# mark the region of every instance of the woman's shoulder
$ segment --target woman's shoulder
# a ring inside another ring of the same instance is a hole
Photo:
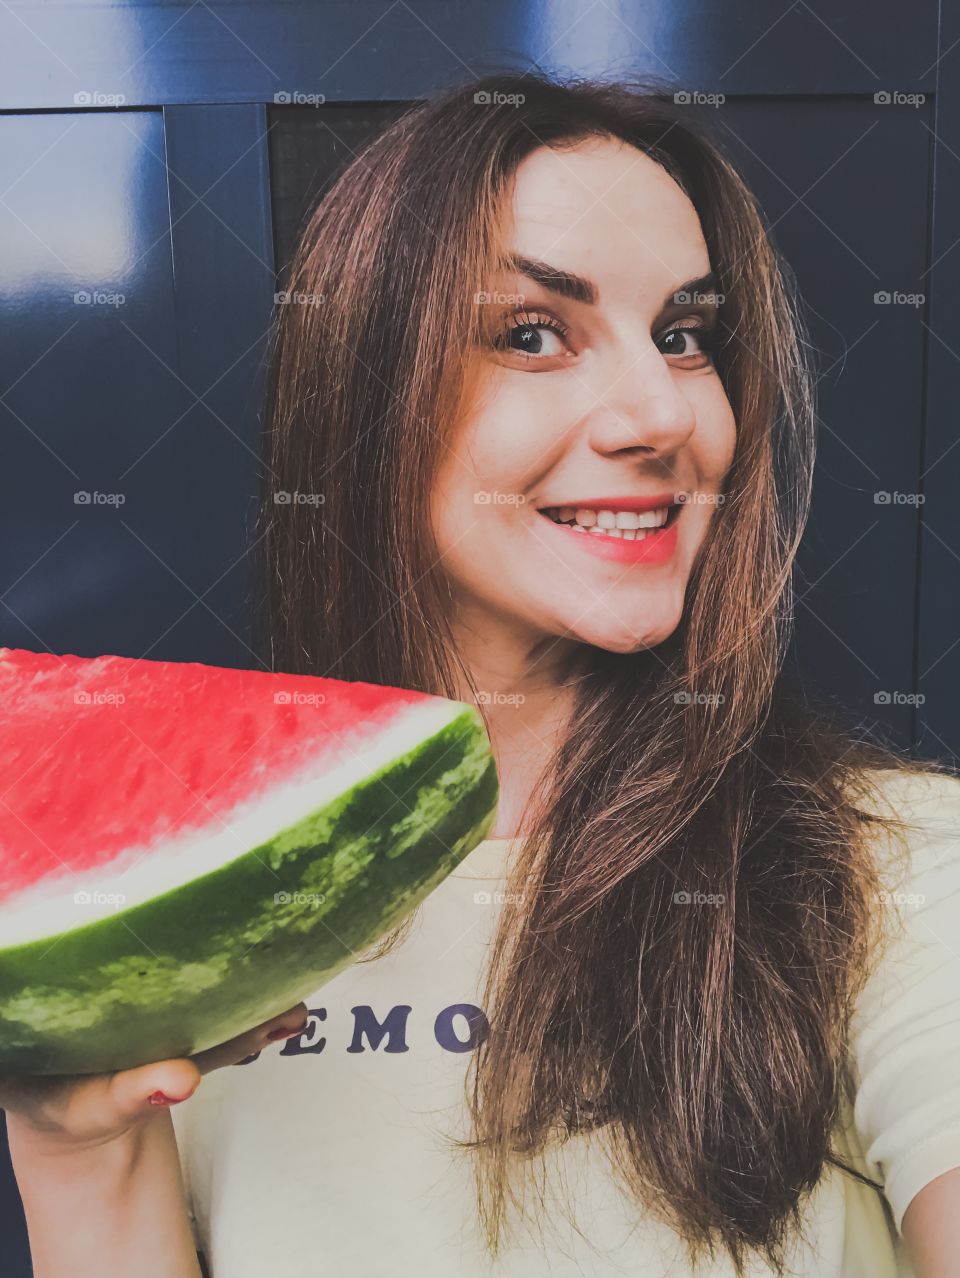
[[[960,1163],[960,778],[934,768],[927,771],[884,769],[858,779],[857,807],[897,822],[895,829],[875,825],[869,835],[879,854],[880,885],[874,905],[886,927],[887,942],[855,1002],[850,1028],[849,1057],[855,1092],[855,1123],[871,1174],[881,1177],[898,1230],[908,1203],[924,1184]]]
[[[869,821],[868,837],[887,887],[933,874],[960,874],[960,777],[936,765],[917,767],[864,769],[857,774],[848,788],[848,795]]]
[[[870,978],[861,993],[855,1010],[863,1025],[883,1034],[912,1013],[919,1014],[924,1001],[923,990],[941,1004],[949,991],[949,998],[960,998],[960,778],[944,770],[925,767],[872,769],[858,776],[854,803],[867,820],[863,831],[874,869],[870,903],[878,926]],[[897,1008],[898,999],[908,1003]]]
[[[903,809],[916,813],[940,802],[957,804],[960,799],[960,777],[939,763],[912,763],[903,767],[867,768],[859,770],[850,782],[852,792],[863,796],[871,807],[876,805],[876,810],[888,812]]]

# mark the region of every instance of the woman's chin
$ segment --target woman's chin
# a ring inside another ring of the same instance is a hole
[[[651,648],[665,641],[673,633],[680,618],[678,618],[669,624],[651,625],[649,619],[637,623],[635,628],[626,627],[622,624],[610,625],[584,626],[582,622],[571,627],[571,632],[580,642],[615,653],[629,653]]]

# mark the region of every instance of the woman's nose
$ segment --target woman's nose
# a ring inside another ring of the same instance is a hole
[[[669,454],[683,445],[696,428],[696,418],[692,406],[680,388],[672,370],[656,347],[651,342],[628,366],[606,369],[606,384],[598,388],[597,401],[587,416],[590,444],[595,451],[607,454],[638,448],[655,455]]]

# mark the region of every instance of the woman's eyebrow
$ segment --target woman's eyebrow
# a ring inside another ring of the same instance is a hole
[[[599,291],[593,282],[576,274],[556,268],[544,262],[519,256],[513,256],[507,259],[507,268],[532,279],[543,287],[568,299],[588,305],[595,305],[599,298]]]
[[[595,306],[599,299],[599,289],[593,281],[568,271],[559,269],[541,261],[520,256],[510,256],[506,263],[508,269],[532,279],[546,289],[573,301]],[[707,300],[709,295],[716,292],[716,275],[712,272],[686,281],[673,288],[664,298],[660,308],[664,310],[674,305],[688,304],[693,297],[698,302]],[[685,303],[675,301],[679,293],[690,295]]]

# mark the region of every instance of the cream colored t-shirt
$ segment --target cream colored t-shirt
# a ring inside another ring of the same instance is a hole
[[[492,938],[513,841],[489,840],[479,845],[423,903],[412,933],[391,954],[351,966],[305,1000],[312,1016],[306,1034],[206,1077],[193,1098],[172,1110],[197,1238],[215,1278],[270,1278],[281,1273],[321,1278],[470,1278],[665,1277],[690,1273],[675,1233],[649,1218],[620,1192],[589,1137],[576,1137],[555,1156],[554,1173],[575,1205],[574,1223],[557,1211],[522,1223],[507,1253],[495,1265],[482,1248],[469,1156],[451,1153],[443,1134],[467,1135],[462,1079],[482,1023],[478,1006],[486,947]],[[899,923],[897,939],[858,1001],[848,1048],[856,1101],[837,1128],[837,1146],[856,1166],[885,1186],[883,1196],[829,1166],[804,1207],[805,1238],[797,1240],[791,1262],[797,1278],[880,1278],[909,1273],[898,1238],[903,1213],[922,1186],[960,1163],[960,781],[930,775],[919,782],[884,772],[885,793],[898,812],[918,821],[907,876],[888,880],[891,897],[877,906]],[[697,1278],[728,1278],[733,1270],[723,1256]],[[758,1262],[749,1273],[759,1278],[770,1270]]]

